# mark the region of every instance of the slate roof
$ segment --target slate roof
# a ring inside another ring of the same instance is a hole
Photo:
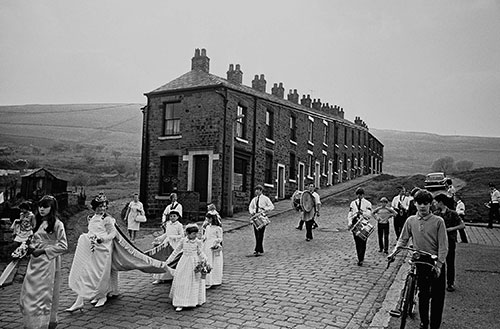
[[[325,112],[304,106],[281,98],[274,95],[259,91],[247,86],[232,83],[225,79],[209,73],[199,70],[192,70],[158,88],[148,93],[145,93],[146,96],[181,90],[208,87],[216,87],[220,86],[229,88],[238,91],[289,107],[293,108],[301,112],[318,116],[323,119],[328,119],[337,121],[351,127],[364,128],[355,124],[348,120],[336,116],[325,114]]]

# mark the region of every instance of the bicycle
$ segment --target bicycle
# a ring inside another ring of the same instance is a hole
[[[409,317],[413,319],[415,314],[415,306],[417,302],[418,293],[417,278],[417,264],[423,264],[434,268],[437,260],[437,256],[424,251],[415,249],[410,247],[401,247],[394,253],[388,257],[388,261],[387,268],[389,268],[390,263],[394,261],[394,256],[402,250],[408,250],[413,252],[410,260],[409,261],[410,267],[407,273],[404,286],[401,292],[401,296],[395,309],[389,312],[392,317],[401,317],[401,322],[400,329],[404,329],[405,327],[407,318]]]

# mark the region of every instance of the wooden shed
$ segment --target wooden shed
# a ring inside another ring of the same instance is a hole
[[[67,189],[67,181],[60,179],[56,177],[51,173],[47,170],[43,168],[40,168],[21,176],[21,194],[25,199],[29,199],[37,201],[43,196],[48,194],[55,196],[66,193]]]

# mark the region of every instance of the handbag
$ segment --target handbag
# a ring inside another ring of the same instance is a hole
[[[141,223],[143,223],[147,221],[147,219],[145,215],[140,214],[136,216],[135,221]]]

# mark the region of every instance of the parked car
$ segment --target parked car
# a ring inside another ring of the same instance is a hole
[[[425,180],[424,184],[425,188],[429,190],[433,190],[446,189],[446,187],[445,183],[447,179],[446,175],[442,172],[434,172],[436,173],[431,173],[427,174]]]

